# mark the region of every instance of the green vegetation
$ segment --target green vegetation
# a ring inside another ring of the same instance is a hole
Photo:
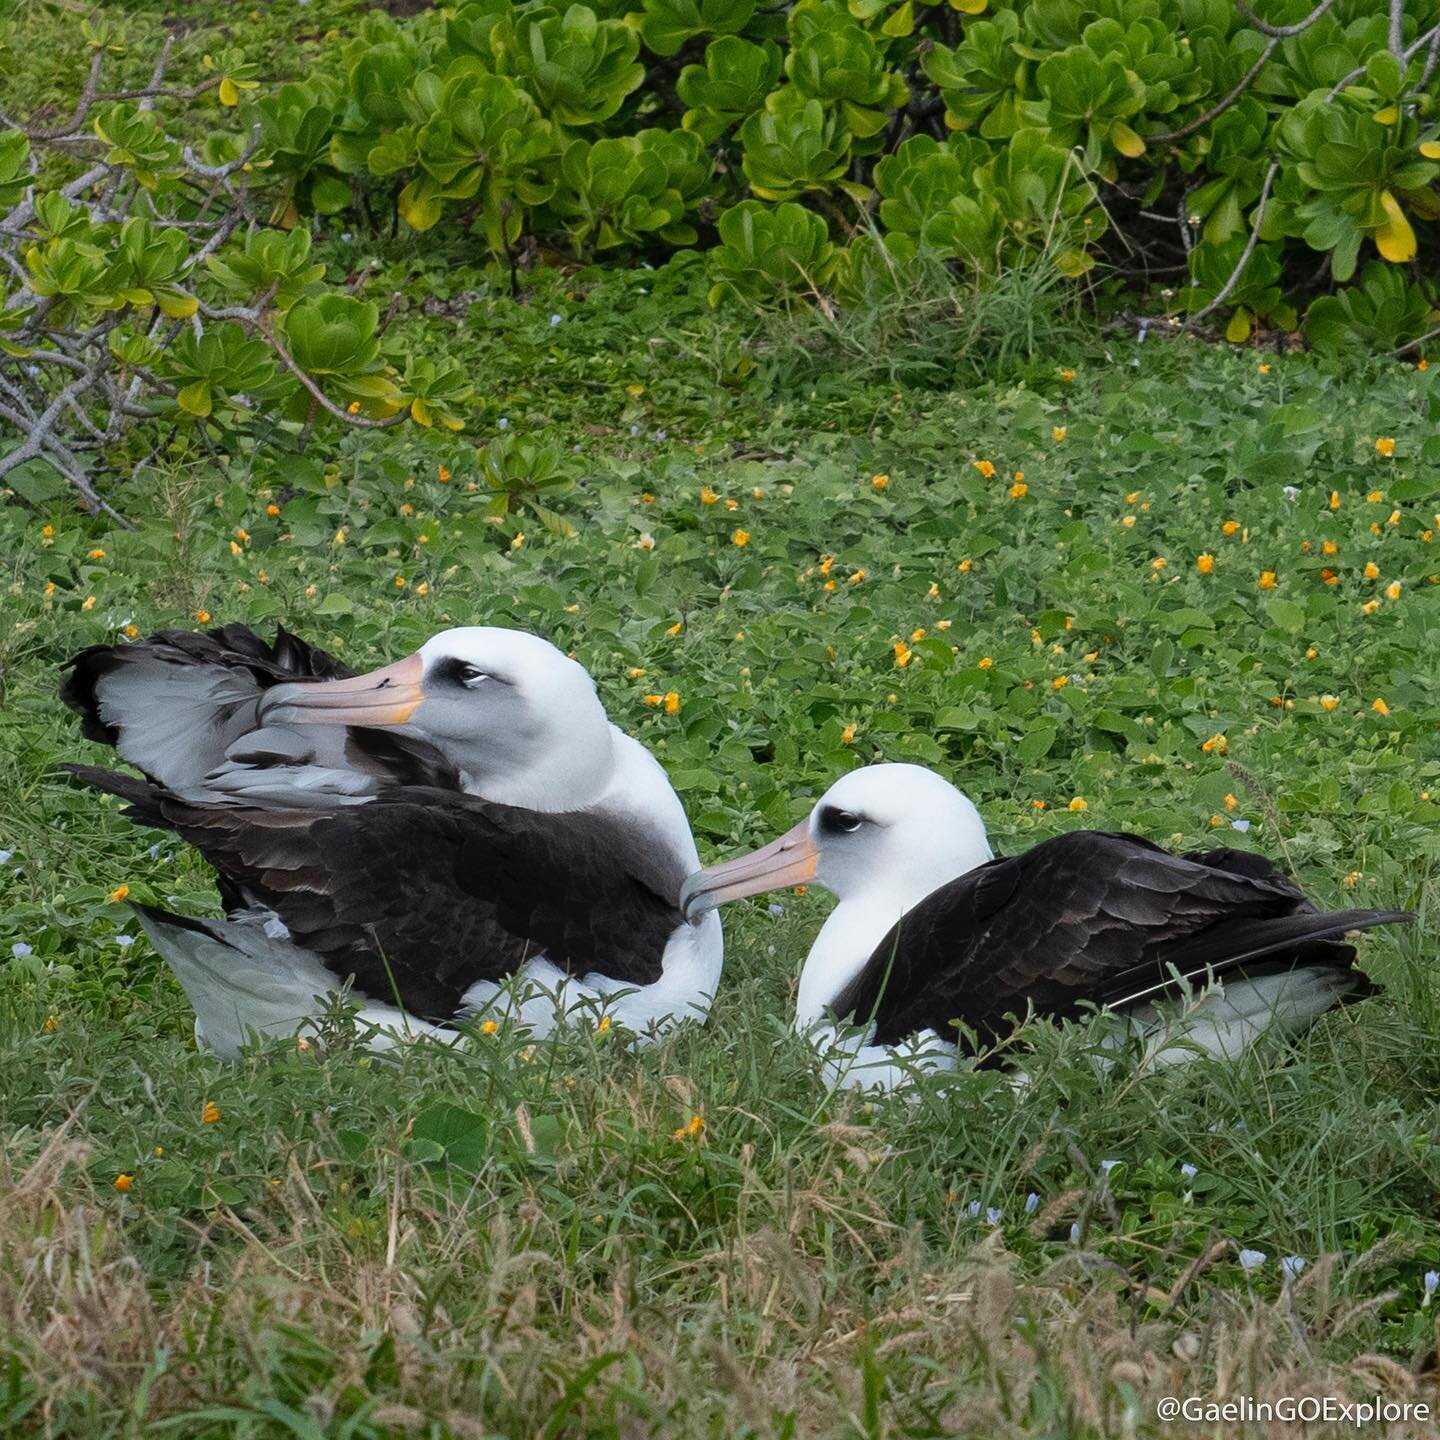
[[[486,218],[447,196],[433,230],[372,228],[349,216],[232,237],[192,286],[153,237],[121,258],[156,282],[88,323],[147,334],[171,283],[212,309],[242,306],[284,276],[253,321],[187,320],[163,355],[214,403],[166,407],[78,456],[125,522],[86,508],[45,462],[13,468],[0,507],[6,594],[0,656],[0,1431],[43,1436],[1031,1436],[1161,1435],[1160,1396],[1325,1393],[1431,1399],[1436,1307],[1440,994],[1429,937],[1439,839],[1440,405],[1433,368],[1094,334],[1052,254],[984,278],[919,248],[909,269],[875,241],[849,241],[800,200],[746,202],[719,221],[725,247],[647,267],[528,263],[482,266]],[[551,636],[591,669],[611,714],[663,759],[707,853],[724,854],[786,828],[844,768],[884,757],[936,765],[977,799],[1003,849],[1082,824],[1284,855],[1323,903],[1415,907],[1421,924],[1361,942],[1383,995],[1326,1020],[1285,1052],[1154,1076],[1100,1065],[1104,1025],[1026,1026],[1028,1087],[968,1071],[909,1100],[825,1094],[789,1024],[796,972],[826,903],[814,894],[727,910],[727,974],[710,1023],[638,1053],[614,1030],[533,1047],[508,1031],[383,1059],[362,1053],[339,1012],[326,1050],[277,1043],[230,1068],[195,1050],[185,999],[131,922],[125,895],[202,914],[216,905],[205,866],[59,778],[62,760],[96,757],[55,699],[56,666],[86,643],[210,621],[283,622],[361,667],[401,654],[447,624],[516,624]],[[176,85],[213,82],[165,131],[183,148],[216,128],[211,96],[268,104],[274,77],[321,84],[360,6],[276,6],[177,42]],[[603,107],[638,55],[684,54],[690,10],[647,7],[637,50],[585,37],[582,18],[533,19],[599,59],[584,88],[506,75],[557,126],[556,105]],[[74,15],[19,17],[25,112],[64,121],[88,70]],[[754,310],[750,268],[783,244],[838,277],[824,304]],[[129,46],[107,84],[144,87],[164,11],[125,6]],[[319,150],[285,149],[296,211],[340,198]],[[601,143],[635,159],[621,104],[563,167],[580,197]],[[270,315],[341,416],[314,416],[259,321]],[[852,137],[890,104],[885,65],[831,110]],[[459,431],[409,408],[438,375],[469,391]],[[683,96],[742,129],[751,108],[723,73]],[[368,372],[408,399],[384,427],[372,394],[343,388]],[[703,4],[704,51],[757,41]],[[699,224],[659,195],[625,224]],[[1338,331],[1374,317],[1352,290],[1326,313]],[[0,379],[17,385],[34,357],[5,354]],[[1381,290],[1403,271],[1372,258]],[[914,168],[923,145],[879,163]]]

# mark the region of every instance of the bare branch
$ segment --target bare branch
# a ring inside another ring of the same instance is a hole
[[[1235,0],[1236,7],[1251,26],[1268,36],[1280,39],[1287,38],[1301,33],[1319,20],[1334,4],[1336,0],[1324,0],[1309,14],[1299,21],[1287,26],[1273,26],[1261,19],[1244,0]]]
[[[1202,128],[1227,110],[1243,96],[1280,44],[1280,37],[1275,37],[1268,42],[1254,63],[1237,84],[1221,101],[1193,120],[1173,131],[1144,137],[1147,143],[1166,143],[1185,138]]]
[[[276,334],[269,320],[263,318],[255,322],[256,327],[274,349],[284,365],[301,383],[319,405],[334,417],[345,423],[361,428],[386,429],[404,422],[408,413],[403,409],[393,416],[378,420],[357,414],[351,414],[331,401],[313,380],[293,358]]]
[[[1209,304],[1190,316],[1186,324],[1187,328],[1192,327],[1222,305],[1239,283],[1256,248],[1271,187],[1279,168],[1279,160],[1271,162],[1264,179],[1249,238],[1239,259],[1230,276]]]
[[[100,74],[104,59],[104,52],[98,49],[92,57],[90,69],[79,102],[70,119],[58,127],[48,130],[19,127],[31,141],[53,142],[72,137],[82,126],[95,102]]]

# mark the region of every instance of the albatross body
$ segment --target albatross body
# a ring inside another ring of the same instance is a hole
[[[131,819],[181,834],[215,866],[226,919],[193,919],[142,907],[142,924],[195,1007],[197,1036],[221,1055],[235,1056],[251,1032],[283,1036],[307,1028],[347,984],[377,1047],[407,1032],[452,1037],[456,1022],[479,1016],[513,1017],[539,1036],[577,1009],[650,1036],[685,1018],[703,1018],[720,977],[723,939],[713,916],[688,924],[679,911],[679,889],[699,860],[680,801],[653,755],[610,723],[586,671],[538,636],[482,626],[443,632],[406,659],[363,676],[282,631],[270,646],[240,626],[201,636],[168,631],[131,646],[97,647],[72,660],[61,694],[83,717],[87,736],[110,743],[146,780],[73,765],[78,779],[127,799]]]
[[[796,1024],[815,1041],[833,1081],[889,1089],[921,1070],[951,1069],[971,1033],[984,1046],[1004,1038],[1026,1011],[1063,1020],[1100,1006],[1124,1015],[1154,1063],[1174,1064],[1204,1053],[1230,1059],[1266,1031],[1297,1032],[1330,1007],[1371,993],[1345,932],[1414,918],[1406,912],[1365,910],[1320,913],[1295,884],[1260,856],[1227,849],[1180,857],[1132,835],[1079,831],[1055,837],[1018,856],[994,859],[983,822],[970,800],[936,773],[914,765],[885,764],[854,771],[831,787],[803,823],[765,848],[690,877],[681,898],[686,915],[696,916],[726,900],[799,883],[816,883],[839,898],[805,961],[799,984]]]

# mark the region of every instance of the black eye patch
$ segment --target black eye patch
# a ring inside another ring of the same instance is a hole
[[[445,682],[469,688],[476,682],[483,679],[503,684],[508,683],[494,673],[456,657],[448,657],[436,664],[431,674],[434,681]]]
[[[821,812],[819,818],[819,827],[823,833],[834,834],[854,833],[864,822],[864,816],[832,806],[826,806]]]

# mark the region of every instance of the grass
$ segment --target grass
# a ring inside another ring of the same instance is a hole
[[[321,239],[332,274],[356,274],[421,350],[465,360],[483,398],[468,434],[366,433],[291,453],[177,446],[115,492],[136,529],[115,530],[54,498],[8,495],[0,516],[7,603],[0,638],[0,1312],[0,1430],[45,1436],[1150,1436],[1161,1395],[1349,1394],[1432,1400],[1436,1332],[1422,1277],[1440,1266],[1439,991],[1429,941],[1440,816],[1434,653],[1440,622],[1435,374],[1392,364],[1342,374],[1304,356],[1218,350],[1180,339],[1100,340],[1055,304],[1039,272],[980,296],[928,283],[858,313],[761,317],[708,307],[702,257],[650,270],[536,269],[523,292],[468,264],[462,235],[383,245],[333,224]],[[56,667],[80,646],[197,619],[280,620],[364,667],[454,623],[520,624],[576,650],[613,715],[665,761],[707,852],[721,856],[786,828],[844,768],[882,758],[935,764],[975,796],[1004,849],[1083,823],[1190,846],[1224,841],[1285,856],[1322,903],[1415,907],[1422,923],[1361,942],[1384,995],[1326,1020],[1286,1051],[1156,1076],[1101,1065],[1103,1026],[1026,1027],[1028,1088],[977,1072],[885,1102],[823,1091],[788,1024],[797,969],[826,903],[814,893],[727,910],[727,973],[710,1024],[638,1053],[619,1034],[579,1031],[538,1049],[507,1033],[381,1059],[361,1052],[340,1013],[325,1052],[278,1043],[228,1067],[195,1050],[185,1000],[113,892],[201,913],[215,906],[205,866],[61,781],[59,762],[98,757],[54,699]],[[477,444],[502,450],[517,509],[493,516]],[[519,452],[536,444],[565,484],[527,497]],[[675,690],[678,715],[646,701]]]

